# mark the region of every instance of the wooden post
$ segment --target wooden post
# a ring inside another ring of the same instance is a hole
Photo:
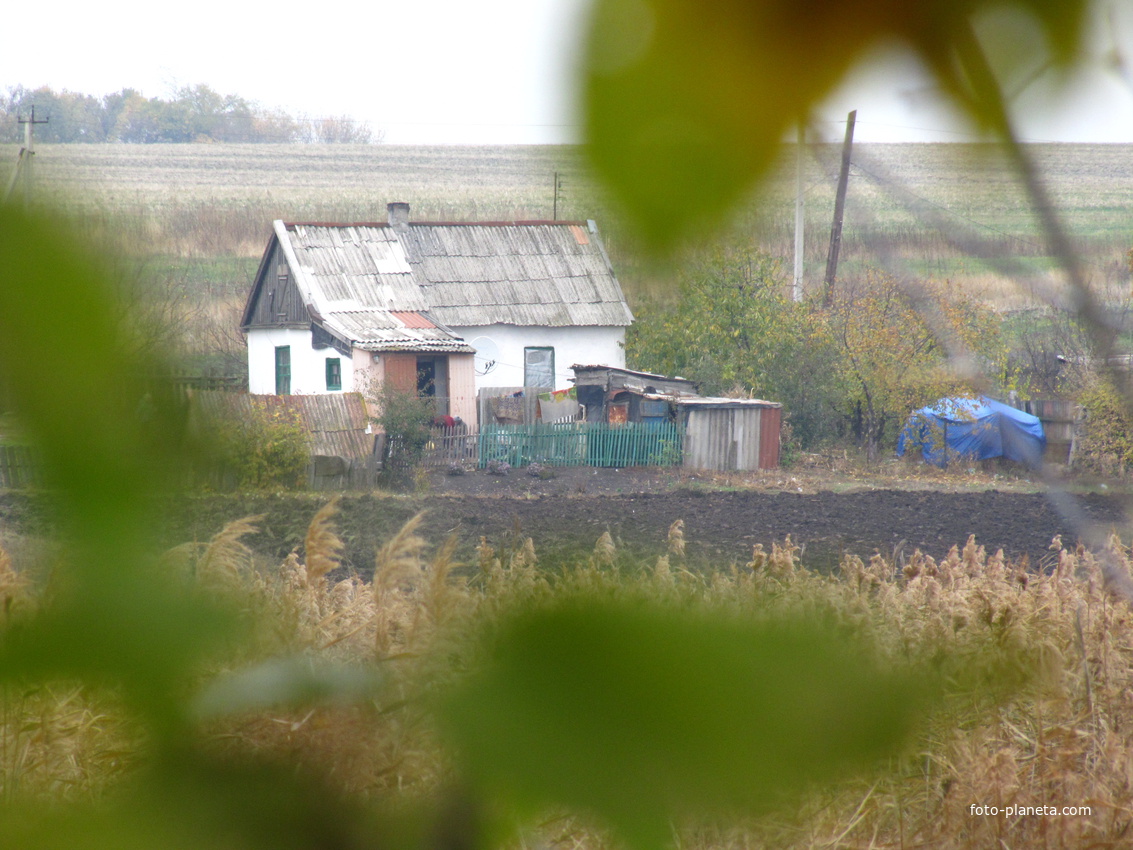
[[[842,231],[845,198],[847,189],[854,128],[856,120],[856,109],[848,114],[847,123],[842,153],[842,158],[835,203],[835,209],[824,286],[824,304],[829,307],[833,301],[833,290],[836,276]]]

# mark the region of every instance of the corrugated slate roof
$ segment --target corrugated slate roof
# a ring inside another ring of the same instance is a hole
[[[384,224],[287,224],[275,222],[275,233],[295,274],[296,282],[315,320],[361,348],[371,350],[472,351],[453,328],[499,324],[526,326],[626,326],[633,321],[620,287],[595,234],[586,226],[576,222],[414,223],[404,228]]]
[[[366,350],[416,350],[446,352],[472,352],[471,348],[456,335],[419,315],[428,310],[428,305],[395,231],[386,225],[285,224],[276,221],[275,230],[302,291],[317,319],[328,329]]]
[[[624,326],[633,322],[622,291],[598,241],[579,223],[542,222],[534,223],[448,224],[410,223],[405,238],[406,254],[425,291],[431,316],[452,327],[503,324],[550,326],[591,325]]]

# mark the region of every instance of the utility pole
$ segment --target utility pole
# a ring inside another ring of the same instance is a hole
[[[805,142],[805,124],[800,120],[797,138],[796,187],[795,220],[794,261],[794,281],[792,289],[792,299],[797,302],[802,300],[804,268],[804,202],[803,157]]]
[[[36,119],[34,104],[31,109],[31,115],[28,119],[18,116],[18,124],[24,125],[24,145],[19,152],[17,163],[4,195],[3,202],[7,203],[17,183],[22,181],[25,210],[30,207],[32,176],[32,158],[34,154],[34,125],[48,123],[49,119]]]
[[[841,166],[836,196],[834,216],[829,249],[823,295],[824,304],[829,307],[833,301],[833,291],[837,268],[842,232],[845,199],[848,182],[854,128],[856,120],[856,109],[848,114],[842,154]]]

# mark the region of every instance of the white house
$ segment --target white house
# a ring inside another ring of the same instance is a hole
[[[275,223],[243,313],[241,328],[247,336],[250,392],[258,394],[306,394],[358,391],[368,394],[382,382],[437,397],[438,411],[476,422],[476,398],[479,388],[521,386],[563,390],[570,386],[572,364],[584,362],[624,367],[624,334],[633,317],[592,222],[409,222],[409,204],[391,203],[387,222],[358,224]]]

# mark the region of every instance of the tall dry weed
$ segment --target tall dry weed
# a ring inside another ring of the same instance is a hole
[[[394,537],[381,547],[376,556],[372,589],[376,626],[374,643],[377,659],[383,659],[408,651],[412,643],[413,625],[420,621],[416,600],[418,586],[423,575],[423,554],[427,545],[425,540],[416,533],[426,514],[423,510],[407,521]]]
[[[1133,833],[1133,612],[1123,588],[1130,579],[1130,550],[1114,537],[1104,553],[1054,542],[1043,570],[1009,560],[972,538],[936,559],[919,550],[893,557],[845,558],[834,573],[807,570],[805,553],[790,540],[753,548],[750,560],[715,570],[691,571],[682,559],[683,524],[674,523],[658,544],[657,558],[632,571],[608,534],[574,561],[543,563],[529,537],[495,548],[482,538],[467,581],[452,538],[430,555],[416,515],[377,552],[372,582],[354,576],[328,587],[326,577],[339,551],[331,508],[323,508],[310,523],[305,565],[295,552],[273,573],[257,577],[243,538],[256,526],[252,517],[231,524],[194,555],[199,580],[226,589],[232,581],[265,598],[274,617],[260,652],[293,652],[320,659],[380,665],[387,687],[374,702],[346,708],[326,706],[240,718],[211,730],[219,741],[234,741],[318,766],[348,789],[367,794],[422,794],[439,787],[446,770],[420,696],[466,667],[477,650],[465,638],[510,607],[578,591],[650,597],[679,605],[764,617],[782,613],[826,619],[866,633],[889,664],[928,666],[950,682],[950,695],[937,701],[909,753],[868,778],[814,790],[793,812],[723,827],[700,824],[677,829],[682,850],[847,847],[941,848],[1125,846]],[[91,794],[115,774],[105,741],[127,741],[112,713],[98,712],[87,696],[60,690],[45,704],[5,696],[0,724],[0,761],[6,780],[45,789],[58,782]],[[530,841],[582,850],[610,847],[604,835],[570,819],[532,830]],[[1037,815],[1036,806],[1089,806],[1088,815]],[[980,806],[1022,807],[1015,817],[972,814]],[[9,587],[6,569],[0,561],[0,587]],[[325,558],[312,570],[313,551]],[[118,747],[128,763],[129,742]]]
[[[231,521],[211,539],[195,566],[196,579],[203,587],[221,590],[239,589],[244,587],[251,573],[252,551],[244,541],[244,537],[259,532],[258,523],[262,521],[264,515],[254,515]]]
[[[0,612],[1,622],[6,625],[11,619],[14,610],[29,600],[29,583],[23,575],[16,570],[13,560],[4,547],[0,545]]]
[[[339,498],[335,497],[318,511],[310,522],[304,540],[306,579],[309,584],[322,584],[326,576],[340,565],[341,556],[344,544],[337,534],[334,523],[334,518],[339,509]]]

